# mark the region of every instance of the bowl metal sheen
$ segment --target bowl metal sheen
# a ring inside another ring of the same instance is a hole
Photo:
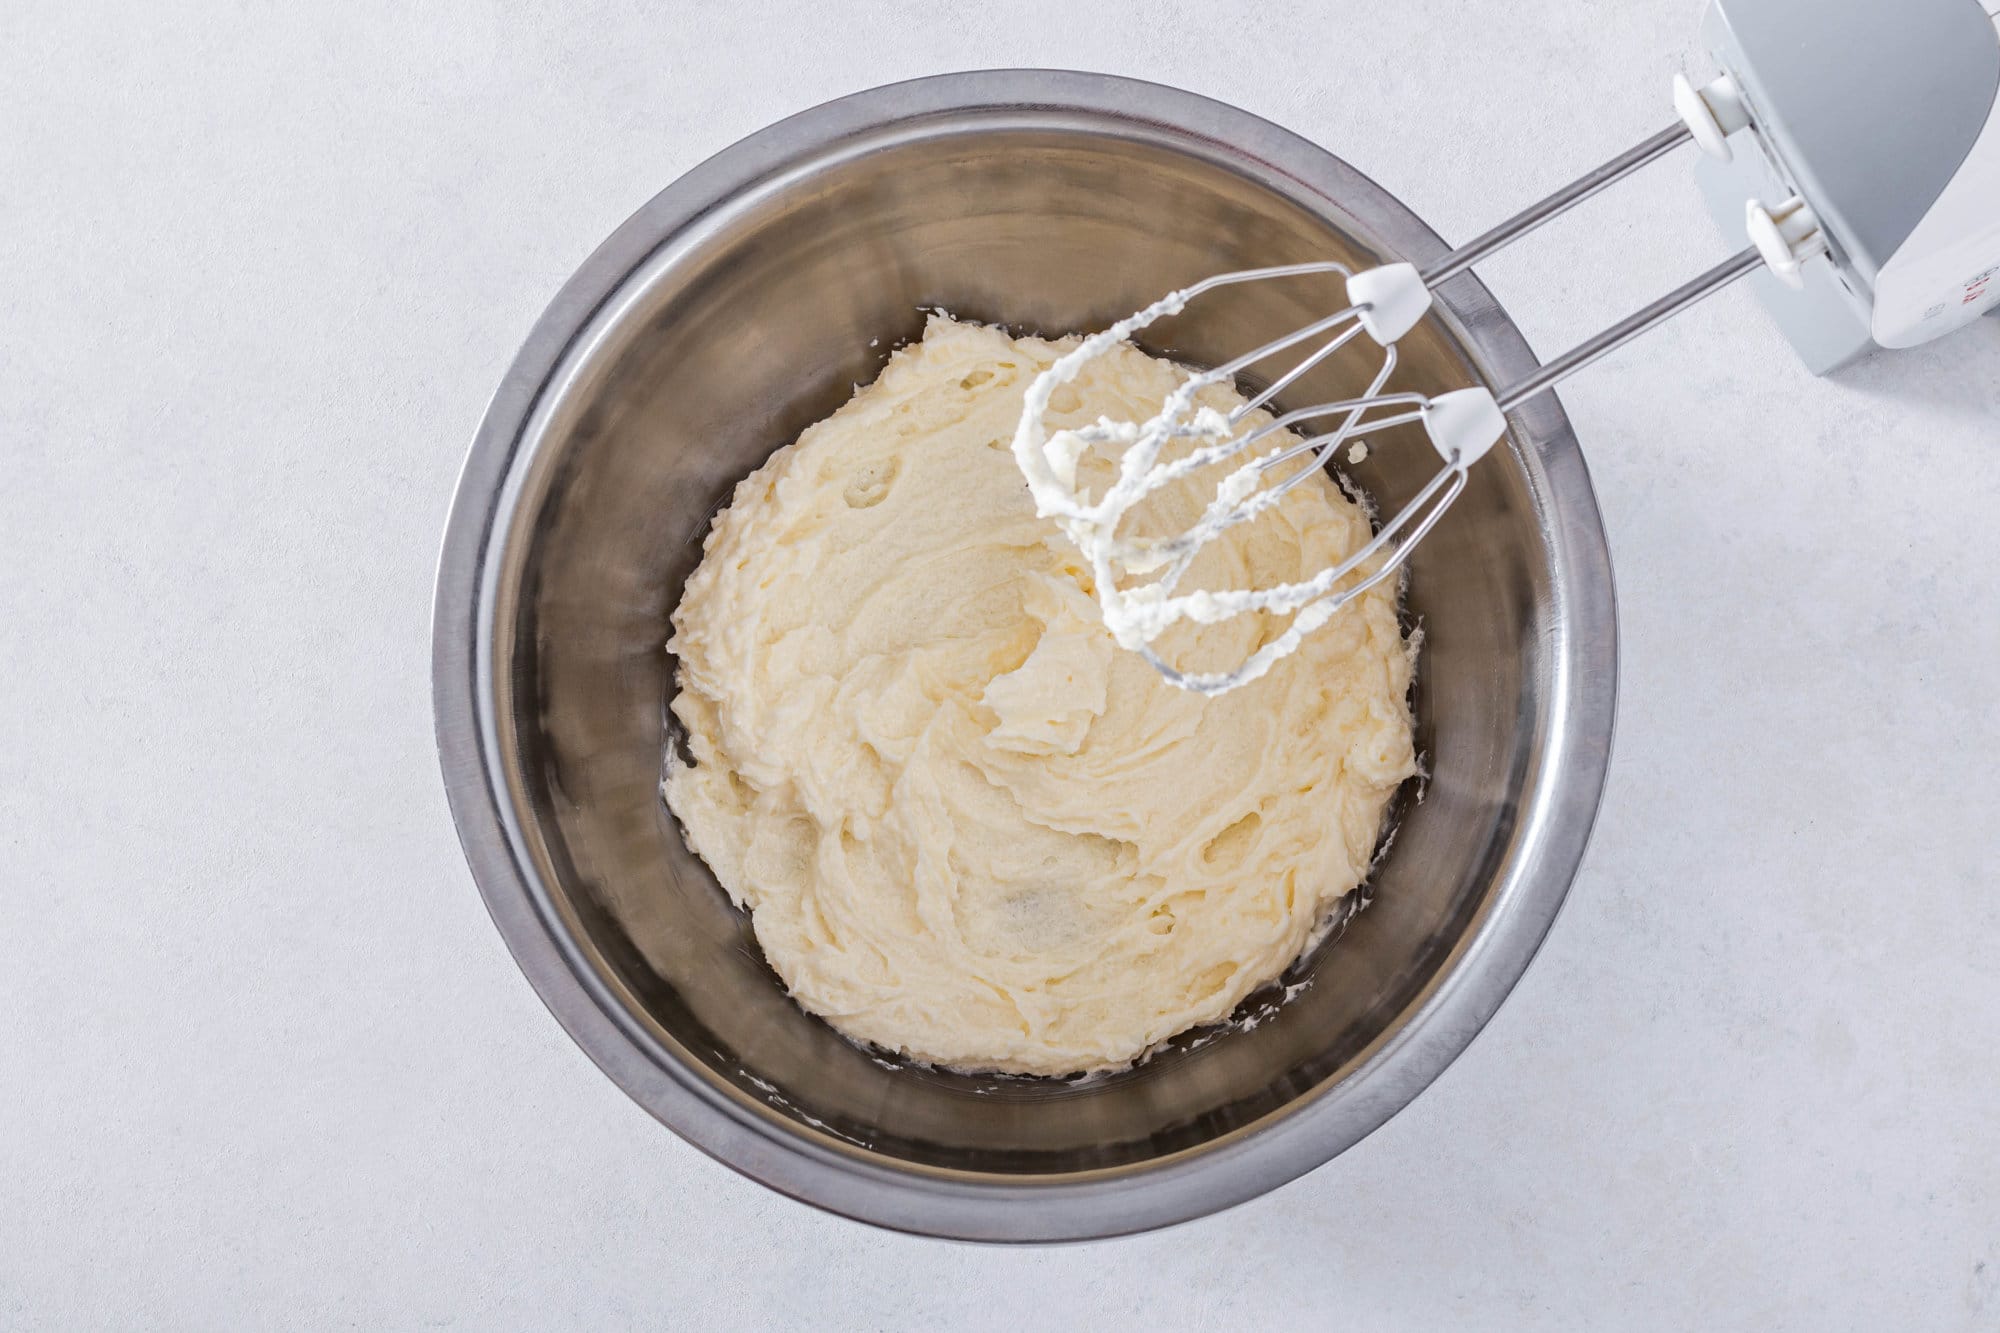
[[[892,347],[920,332],[925,307],[1048,334],[1095,328],[1213,271],[1327,258],[1428,260],[1446,248],[1410,211],[1336,157],[1265,120],[1189,93],[1100,75],[1015,71],[942,76],[868,91],[791,117],[725,150],[661,192],[594,253],[541,317],[499,388],[466,461],[444,542],[435,605],[434,690],[441,764],[462,843],[493,918],[525,973],[571,1035],[634,1100],[704,1151],[777,1190],[846,1215],[909,1231],[988,1240],[1074,1239],[1157,1227],[1239,1203],[1318,1166],[1387,1121],[1461,1052],[1508,994],[1548,930],[1575,874],[1601,794],[1615,713],[1616,629],[1609,559],[1583,457],[1554,397],[1531,403],[1412,565],[1408,608],[1426,636],[1415,700],[1429,779],[1402,802],[1397,837],[1371,880],[1372,905],[1287,979],[1310,982],[1287,1002],[1253,996],[1257,1023],[1178,1039],[1136,1070],[1076,1082],[976,1077],[907,1065],[856,1049],[786,999],[741,916],[685,845],[657,793],[671,684],[667,621],[709,520],[739,478],[874,376]],[[1517,330],[1469,274],[1444,287],[1435,314],[1404,342],[1399,385],[1435,390],[1511,379],[1533,363]],[[1154,330],[1150,349],[1209,364],[1343,305],[1337,280],[1229,289]],[[1436,464],[1421,434],[1380,438],[1353,476],[1388,507],[1412,493]],[[1288,395],[1293,404],[1343,397],[1366,366],[1337,358]]]

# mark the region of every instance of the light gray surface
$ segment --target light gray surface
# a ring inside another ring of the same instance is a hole
[[[670,5],[126,7],[42,2],[0,10],[0,428],[2,432],[0,826],[7,840],[0,1044],[0,1324],[12,1326],[1006,1326],[1022,1320],[1369,1327],[1991,1327],[2000,1317],[2000,1018],[1994,752],[2000,741],[2000,324],[1815,382],[1736,291],[1584,376],[1563,395],[1592,459],[1622,576],[1625,671],[1620,748],[1594,852],[1549,945],[1490,1029],[1408,1112],[1327,1169],[1221,1218],[1136,1241],[1010,1253],[909,1240],[807,1212],[698,1157],[598,1076],[541,1009],[486,922],[452,837],[430,751],[427,624],[434,548],[462,447],[516,343],[565,274],[629,211],[699,157],[784,112],[859,86],[949,67],[1068,64],[1155,77],[1242,104],[1328,143],[1457,238],[1667,121],[1665,84],[1694,34],[1693,0],[1523,1],[1277,4],[1173,40],[1174,7],[1032,3],[945,15],[939,6]],[[1683,177],[1665,166],[1486,271],[1540,347],[1551,350],[1726,253]]]

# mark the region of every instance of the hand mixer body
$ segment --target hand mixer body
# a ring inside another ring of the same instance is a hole
[[[1712,0],[1702,30],[1715,61],[1739,88],[1750,119],[1728,158],[1704,158],[1696,175],[1720,226],[1739,233],[1746,199],[1800,197],[1810,204],[1827,238],[1828,254],[1808,261],[1796,287],[1762,274],[1754,280],[1761,299],[1811,369],[1823,374],[1877,347],[1908,348],[1936,339],[2000,309],[2000,0]]]

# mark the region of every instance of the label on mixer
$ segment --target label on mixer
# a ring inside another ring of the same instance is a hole
[[[1996,277],[2000,277],[2000,265],[1988,269],[1967,282],[1961,304],[1970,305],[1982,302],[1994,294],[1991,284]]]

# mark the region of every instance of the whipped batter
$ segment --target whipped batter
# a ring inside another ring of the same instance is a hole
[[[1368,868],[1391,794],[1415,769],[1407,696],[1412,666],[1391,587],[1361,597],[1253,686],[1213,698],[1174,689],[1105,630],[1085,560],[1035,508],[1010,449],[1028,382],[1077,343],[1025,339],[940,317],[867,388],[744,480],[715,524],[673,619],[680,688],[672,708],[686,728],[693,764],[671,755],[664,795],[695,849],[750,917],[764,953],[798,1002],[851,1037],[940,1065],[1056,1075],[1126,1064],[1178,1031],[1222,1018],[1301,955]],[[1340,560],[1368,541],[1368,517],[1329,480],[1315,476],[1259,521],[1230,530],[1201,552],[1186,585],[1220,589],[1298,579]],[[1047,418],[1054,427],[1150,418],[1187,372],[1121,345],[1054,392]],[[1231,663],[1284,632],[1284,618],[1256,614],[1213,626],[1176,625],[1161,641],[1180,661]],[[1178,531],[1200,514],[1214,483],[1200,478],[1154,497],[1137,530]],[[1243,401],[1226,386],[1207,387],[1197,401],[1225,412]],[[1080,475],[1108,485],[1116,462],[1085,457]]]

